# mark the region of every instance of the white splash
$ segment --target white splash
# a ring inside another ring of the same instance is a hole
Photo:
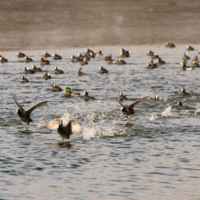
[[[165,111],[164,111],[161,113],[162,117],[167,117],[171,116],[171,110],[172,106],[170,106],[166,108]]]
[[[155,121],[158,117],[159,116],[155,113],[153,113],[150,118],[150,121]]]

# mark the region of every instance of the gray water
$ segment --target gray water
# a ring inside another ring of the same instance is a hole
[[[0,142],[0,193],[1,199],[146,199],[199,199],[200,164],[199,157],[200,143],[199,120],[200,111],[199,67],[191,71],[182,71],[181,65],[183,53],[186,49],[187,45],[178,45],[173,49],[165,49],[165,44],[149,46],[125,46],[131,53],[130,58],[123,58],[128,63],[122,66],[115,64],[109,65],[101,56],[91,59],[88,65],[83,67],[84,76],[78,77],[76,73],[81,65],[70,61],[70,56],[85,52],[85,48],[69,48],[55,51],[64,59],[55,61],[50,57],[51,66],[40,66],[40,60],[44,51],[25,51],[26,55],[30,56],[35,62],[25,63],[23,58],[19,59],[14,51],[0,53],[10,61],[0,65],[1,81],[0,88],[1,92],[0,125],[1,129]],[[70,119],[75,119],[83,128],[82,134],[74,133],[70,139],[70,143],[63,143],[61,138],[54,129],[50,131],[44,128],[45,123],[55,118],[62,118],[65,124]],[[112,98],[117,98],[121,90],[130,100],[121,102],[126,105],[144,96],[151,96],[148,100],[137,105],[131,121],[127,122],[125,117],[121,113],[119,105],[114,102]],[[47,105],[36,110],[31,115],[33,120],[28,131],[23,130],[27,127],[17,116],[14,98],[26,109],[39,102],[47,100]],[[98,100],[85,101],[83,97],[76,97],[66,98],[62,92],[51,92],[51,83],[55,83],[64,89],[67,85],[73,90],[78,91],[82,94],[87,91]],[[159,55],[167,63],[151,71],[145,67],[151,58],[147,54],[149,48]],[[42,78],[44,72],[24,75],[24,66],[30,67],[34,64],[49,72],[53,79],[46,80]],[[105,55],[111,53],[115,61],[119,56],[120,46],[105,47],[101,46],[92,49],[96,52],[101,49]],[[176,105],[179,100],[196,110],[179,110]],[[192,60],[198,52],[199,45],[193,45],[196,50],[188,53]],[[99,66],[103,66],[110,72],[107,74],[98,74]],[[54,75],[54,65],[63,70],[64,74]],[[29,83],[21,84],[19,80],[22,74],[29,79]],[[191,96],[179,96],[183,86]],[[163,100],[160,101],[153,100],[156,94]],[[48,51],[53,55],[54,51]],[[187,61],[189,66],[191,61]]]

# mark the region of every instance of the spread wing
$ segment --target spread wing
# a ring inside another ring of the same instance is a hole
[[[124,107],[123,104],[122,104],[114,99],[112,99],[122,107]]]
[[[72,132],[81,133],[82,131],[82,129],[78,123],[74,120],[69,120],[68,124],[69,123],[71,123],[71,128]]]
[[[24,110],[19,103],[15,100],[14,101],[14,102],[18,108],[19,110],[24,111]]]
[[[147,96],[142,98],[141,98],[130,104],[129,107],[134,107],[140,103],[141,102],[147,99],[149,96]]]
[[[27,114],[28,112],[30,116],[31,112],[40,107],[46,105],[47,101],[43,101],[45,102],[41,102],[33,106],[27,110]]]
[[[62,120],[58,118],[55,118],[55,119],[51,121],[46,123],[45,125],[45,129],[46,128],[50,130],[54,130],[58,128],[58,126],[62,124]]]

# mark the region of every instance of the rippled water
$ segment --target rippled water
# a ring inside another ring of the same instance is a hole
[[[123,58],[128,63],[122,66],[114,64],[109,65],[101,56],[90,60],[88,65],[83,67],[84,76],[78,77],[76,73],[81,65],[70,61],[70,56],[85,52],[85,48],[70,48],[48,52],[52,54],[56,52],[64,58],[60,61],[49,58],[51,65],[47,66],[40,66],[40,60],[44,51],[25,51],[26,55],[30,56],[35,62],[25,63],[23,59],[18,59],[16,51],[0,52],[4,57],[8,58],[9,62],[0,64],[0,88],[1,92],[0,101],[1,105],[0,112],[1,116],[0,121],[1,134],[0,139],[0,199],[110,199],[198,199],[200,194],[199,190],[200,172],[199,149],[200,151],[199,112],[200,93],[199,84],[199,67],[192,71],[182,71],[181,65],[183,54],[186,50],[187,45],[178,45],[173,49],[167,49],[164,44],[149,46],[125,46],[131,53],[130,58]],[[73,133],[70,143],[63,143],[61,138],[55,130],[50,131],[44,128],[44,124],[49,121],[61,117],[66,122],[70,119],[75,119],[81,126],[83,130],[82,134]],[[126,121],[125,117],[121,114],[119,105],[114,102],[112,98],[117,98],[121,90],[130,100],[121,103],[128,104],[139,98],[149,95],[151,98],[139,104],[135,109],[135,114],[130,122]],[[31,114],[34,121],[30,124],[29,131],[25,131],[26,124],[21,122],[16,113],[16,108],[14,98],[26,109],[39,102],[47,100],[47,105],[36,110]],[[83,92],[88,90],[89,94],[98,100],[85,101],[83,97],[64,98],[62,92],[51,92],[51,83],[55,83],[64,89],[67,85],[73,90]],[[48,71],[53,78],[45,81],[42,77],[44,72],[24,75],[29,79],[29,83],[19,83],[20,76],[24,74],[24,67],[34,65]],[[149,48],[158,54],[167,63],[151,71],[145,67],[151,58],[147,55]],[[104,54],[111,54],[115,60],[119,58],[121,46],[112,47],[94,47],[94,51],[102,50]],[[178,110],[176,104],[179,100],[196,110]],[[194,44],[195,50],[187,53],[192,59],[197,55],[199,46]],[[109,74],[98,74],[99,66],[103,66],[108,70]],[[54,66],[63,70],[64,74],[54,75]],[[191,96],[179,96],[183,86]],[[156,94],[163,100],[153,101]],[[190,60],[187,65],[191,65]]]

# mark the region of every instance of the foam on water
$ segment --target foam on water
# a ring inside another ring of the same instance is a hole
[[[168,117],[172,115],[171,112],[172,106],[167,107],[162,113],[161,112],[162,117]]]

